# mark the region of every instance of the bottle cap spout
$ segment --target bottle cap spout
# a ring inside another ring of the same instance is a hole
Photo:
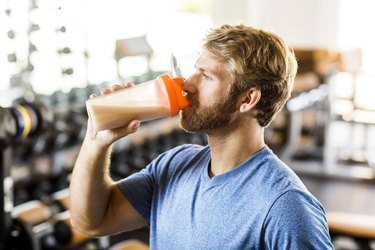
[[[181,77],[180,69],[179,69],[176,57],[172,54],[171,55],[171,70],[172,78],[174,78]]]
[[[162,75],[158,77],[161,78],[164,83],[168,97],[169,102],[170,106],[170,110],[169,114],[170,116],[174,116],[178,114],[180,109],[181,110],[189,106],[189,103],[186,96],[186,92],[184,91],[182,87],[184,84],[184,79],[180,77],[178,77],[172,78],[167,75]]]

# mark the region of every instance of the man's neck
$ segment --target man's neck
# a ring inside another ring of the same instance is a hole
[[[211,149],[211,165],[209,169],[209,173],[210,177],[216,176],[231,170],[240,165],[265,146],[264,137],[264,128],[256,126],[252,128],[248,126],[241,126],[234,130],[226,130],[223,134],[223,131],[216,131],[213,133],[209,133],[208,138],[208,142]]]

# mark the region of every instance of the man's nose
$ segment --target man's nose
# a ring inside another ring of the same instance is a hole
[[[191,76],[186,79],[185,79],[183,87],[184,90],[189,93],[193,93],[194,92],[196,88],[194,82],[194,75],[191,75]]]

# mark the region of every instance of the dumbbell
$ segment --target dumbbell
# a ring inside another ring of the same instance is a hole
[[[70,201],[69,188],[65,188],[67,189],[63,189],[56,192],[51,195],[52,203],[51,205],[56,207],[58,210],[58,212],[62,212],[68,210],[69,208]]]
[[[112,246],[111,246],[109,250],[149,250],[149,246],[141,241],[139,240],[134,239],[130,240],[127,240],[119,242]]]
[[[55,239],[58,245],[65,247],[71,247],[78,246],[85,243],[86,242],[91,240],[93,239],[77,231],[73,228],[72,227],[70,219],[70,214],[69,210],[63,212],[56,215],[55,218],[55,222],[53,228],[53,236]]]
[[[25,249],[36,250],[40,249],[39,239],[41,238],[43,234],[46,234],[53,229],[52,228],[48,221],[52,218],[52,212],[46,205],[41,202],[37,200],[33,200],[14,207],[12,211],[12,215],[13,221],[12,226],[9,237],[9,243],[12,249]]]
[[[52,217],[52,213],[49,207],[44,204],[40,201],[36,200],[33,200],[19,205],[13,208],[12,213],[12,217],[17,218],[23,221],[32,227],[47,221]]]

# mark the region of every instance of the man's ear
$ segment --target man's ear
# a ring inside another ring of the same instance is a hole
[[[238,110],[243,113],[249,111],[254,108],[259,101],[261,97],[261,92],[260,90],[255,88],[251,88],[245,93],[241,100],[240,109]]]

